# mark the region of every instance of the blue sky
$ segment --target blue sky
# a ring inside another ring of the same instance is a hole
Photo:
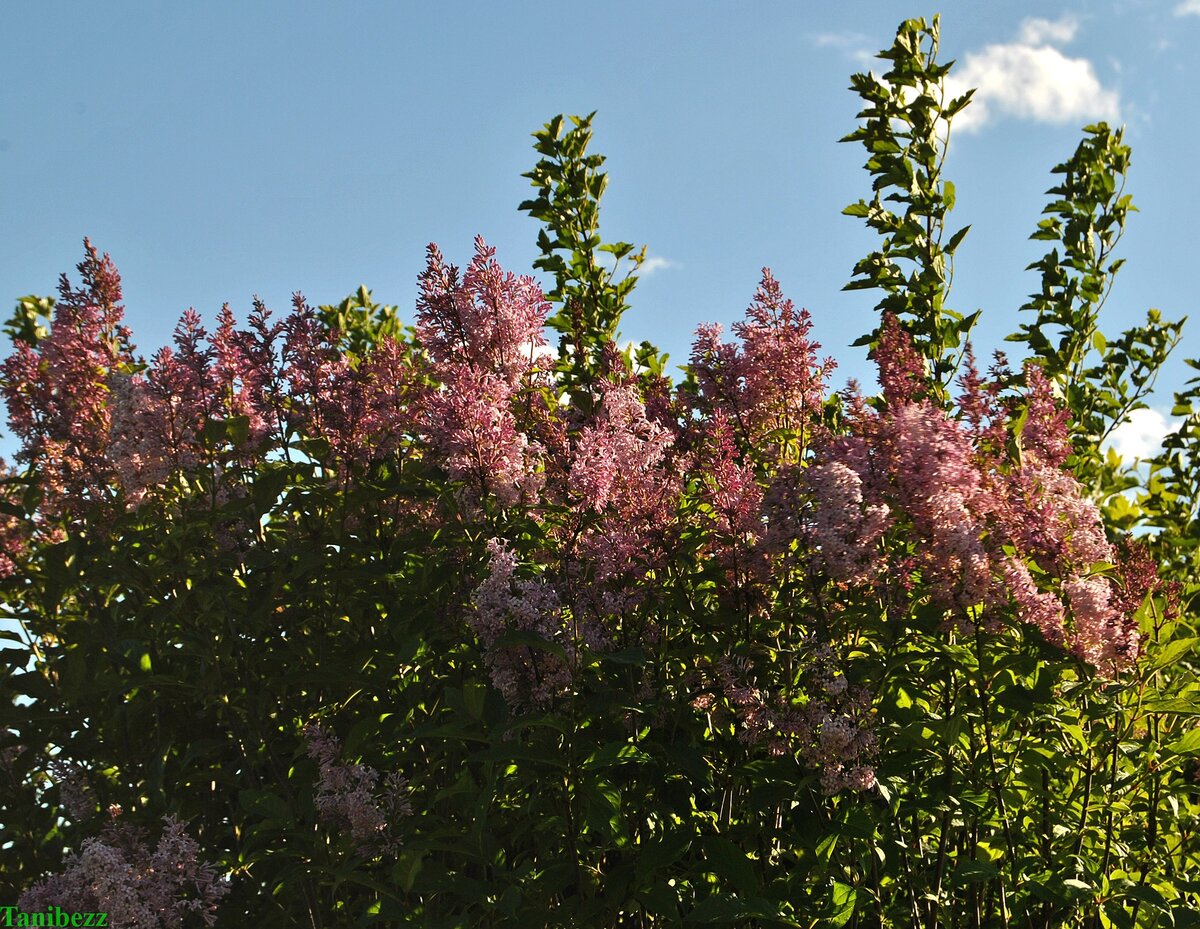
[[[601,219],[606,238],[648,244],[652,262],[621,328],[626,339],[651,339],[684,364],[697,323],[740,319],[767,264],[787,294],[813,314],[815,335],[840,362],[835,388],[850,375],[873,384],[873,369],[850,343],[873,326],[873,293],[840,291],[875,238],[840,209],[870,191],[861,146],[836,144],[854,125],[859,99],[847,89],[851,72],[868,68],[904,16],[931,16],[938,7],[878,1],[841,4],[622,2],[603,4],[325,2],[7,3],[0,15],[0,44],[6,71],[0,89],[0,298],[5,316],[21,294],[54,292],[58,274],[79,262],[84,234],[112,255],[125,279],[127,320],[143,355],[166,343],[182,311],[192,305],[210,322],[226,300],[243,319],[255,293],[282,314],[298,289],[314,304],[335,302],[364,283],[411,318],[426,243],[437,241],[451,261],[466,264],[476,232],[485,236],[509,270],[530,271],[538,226],[515,208],[531,191],[522,175],[536,161],[529,134],[555,114],[597,111],[595,149],[607,155],[610,181]],[[1021,322],[1016,311],[1038,282],[1024,267],[1042,254],[1042,243],[1027,242],[1051,186],[1050,168],[1072,154],[1084,124],[1100,117],[1125,126],[1134,154],[1128,189],[1142,212],[1132,216],[1120,254],[1127,259],[1103,321],[1110,335],[1142,319],[1148,306],[1195,317],[1153,403],[1164,413],[1187,374],[1181,358],[1200,355],[1200,317],[1192,298],[1194,222],[1200,197],[1190,156],[1200,132],[1195,97],[1200,0],[1126,0],[1087,3],[958,3],[942,9],[943,59],[957,58],[959,77],[982,88],[955,132],[946,171],[959,190],[952,225],[974,224],[959,254],[951,306],[963,312],[984,308],[975,344],[986,355]],[[1128,433],[1130,450],[1143,451],[1163,422],[1150,414]]]

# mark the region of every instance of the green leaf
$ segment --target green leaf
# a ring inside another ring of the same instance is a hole
[[[724,880],[728,880],[739,893],[751,897],[757,890],[759,882],[752,863],[743,850],[723,836],[707,836],[701,840],[701,846],[712,870]]]
[[[836,929],[845,925],[854,914],[856,903],[856,892],[853,886],[840,882],[834,881],[828,892],[823,909],[824,917],[821,924]]]
[[[990,880],[996,876],[999,872],[995,864],[971,859],[960,859],[957,864],[951,877],[952,882],[959,884],[969,884]]]
[[[400,855],[392,869],[392,879],[406,892],[411,892],[417,877],[424,863],[424,853],[415,851],[404,851]]]
[[[1191,755],[1200,753],[1200,726],[1192,729],[1182,736],[1165,746],[1166,751],[1175,755]]]
[[[749,915],[746,903],[734,895],[726,893],[717,893],[703,898],[684,920],[688,922],[721,922],[738,919]]]
[[[269,820],[281,825],[286,825],[292,820],[288,804],[280,797],[268,791],[259,789],[242,789],[238,796],[240,806],[246,813]]]
[[[638,863],[639,869],[649,874],[672,865],[682,857],[692,845],[693,835],[681,829],[661,835],[654,836],[648,839],[639,846]]]
[[[1150,652],[1151,660],[1148,668],[1155,670],[1161,669],[1174,664],[1182,658],[1196,651],[1197,646],[1200,642],[1200,637],[1188,637],[1190,638],[1176,639],[1172,640]]]
[[[602,769],[625,763],[645,763],[653,760],[646,753],[633,744],[612,742],[594,751],[581,763],[580,767],[585,770]]]
[[[1151,713],[1194,716],[1200,714],[1200,703],[1195,699],[1195,695],[1187,697],[1179,697],[1148,700],[1141,705],[1144,712]]]

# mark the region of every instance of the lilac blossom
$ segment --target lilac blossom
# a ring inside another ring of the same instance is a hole
[[[318,762],[319,771],[315,805],[322,820],[346,832],[357,843],[359,854],[394,853],[400,845],[389,831],[399,817],[411,815],[408,781],[396,771],[388,774],[380,790],[380,774],[375,768],[362,764],[350,764],[340,761],[341,746],[336,737],[319,725],[311,724],[304,729],[308,756]]]
[[[517,578],[517,557],[501,540],[490,540],[487,546],[490,560],[488,575],[473,594],[474,608],[468,623],[482,645],[493,684],[511,705],[522,708],[548,706],[557,698],[569,692],[573,679],[573,666],[577,649],[576,639],[587,640],[596,648],[604,645],[596,631],[590,627],[578,630],[578,636],[568,635],[567,621],[557,592],[542,580]],[[531,646],[506,644],[501,640],[509,632],[530,633],[563,649],[564,656]]]
[[[68,856],[64,871],[35,883],[19,898],[19,908],[26,911],[45,910],[54,905],[68,911],[107,911],[111,925],[136,929],[179,929],[194,915],[209,927],[215,924],[218,905],[231,888],[227,881],[218,877],[213,867],[200,859],[200,845],[187,835],[181,822],[171,817],[164,817],[164,829],[156,847],[152,852],[135,830],[113,823],[99,836],[84,840],[78,853]]]

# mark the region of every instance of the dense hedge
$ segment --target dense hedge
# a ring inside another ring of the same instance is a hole
[[[89,242],[77,287],[64,276],[58,299],[25,297],[7,328],[16,348],[2,369],[10,426],[23,443],[0,505],[0,584],[12,618],[0,723],[0,903],[110,912],[113,925],[418,926],[1198,926],[1196,628],[1197,387],[1176,397],[1182,424],[1147,470],[1136,472],[1100,445],[1142,402],[1182,328],[1157,316],[1111,340],[1097,329],[1131,199],[1122,191],[1130,150],[1107,125],[1087,127],[1033,236],[1053,243],[1019,334],[1029,357],[980,372],[966,341],[975,319],[948,308],[952,260],[966,230],[946,231],[954,187],[939,174],[953,117],[970,99],[946,100],[936,20],[903,23],[882,76],[853,76],[872,195],[846,208],[882,236],[847,287],[880,290],[880,325],[863,339],[879,369],[879,393],[834,392],[810,323],[767,270],[732,344],[702,325],[682,382],[672,383],[654,346],[618,351],[618,327],[645,252],[598,235],[603,158],[589,152],[591,118],[555,119],[537,134],[531,213],[553,290],[504,272],[481,239],[464,271],[430,246],[413,328],[363,289],[337,306],[312,308],[299,296],[282,321],[257,304],[243,329],[226,307],[213,334],[189,311],[169,347],[142,361],[122,324],[120,277]]]

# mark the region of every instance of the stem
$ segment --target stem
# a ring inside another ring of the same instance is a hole
[[[912,908],[913,926],[918,926],[920,922],[920,910],[909,855],[909,846],[899,817],[894,815],[893,819],[903,852],[903,861],[908,883],[911,908]]]
[[[1004,832],[1010,866],[1015,867],[1015,851],[1008,817],[1003,795],[996,773],[996,765],[992,741],[991,724],[984,666],[984,650],[981,626],[977,624],[975,633],[979,674],[979,689],[978,693],[984,725],[985,748],[991,774],[991,784],[1000,814]],[[1009,925],[1008,910],[1002,871],[998,879],[1002,925],[1007,929]]]
[[[1157,806],[1159,797],[1160,779],[1155,761],[1150,761],[1150,768],[1155,772],[1151,780],[1149,802],[1147,813],[1146,861],[1138,881],[1138,888],[1145,886],[1154,858],[1154,851],[1157,838]],[[1151,743],[1158,743],[1159,732],[1158,717],[1152,717],[1151,724]],[[1132,920],[1136,924],[1137,916],[1141,900],[1135,899],[1132,914]]]

